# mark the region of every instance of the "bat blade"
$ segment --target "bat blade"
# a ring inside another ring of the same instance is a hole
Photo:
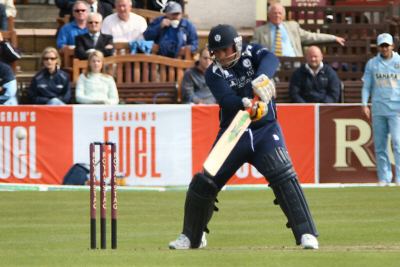
[[[213,148],[205,161],[203,165],[204,170],[209,174],[213,176],[217,173],[224,162],[237,143],[240,138],[243,134],[251,122],[251,120],[248,112],[240,110],[236,115],[229,126],[225,131]]]

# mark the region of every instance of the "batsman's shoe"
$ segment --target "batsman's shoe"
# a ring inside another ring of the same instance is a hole
[[[303,234],[301,238],[301,246],[305,249],[318,249],[319,247],[318,241],[316,237],[314,235],[308,234]]]
[[[182,234],[180,234],[176,240],[170,242],[169,244],[169,248],[171,249],[184,250],[191,249],[191,243],[189,239],[186,235]],[[207,243],[205,233],[203,233],[201,242],[199,248],[203,248],[206,247]]]

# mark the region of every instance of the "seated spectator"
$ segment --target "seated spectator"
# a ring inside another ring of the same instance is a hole
[[[111,4],[107,2],[95,0],[86,0],[89,5],[89,9],[90,13],[100,13],[102,16],[104,18],[113,13],[113,8]]]
[[[2,62],[0,62],[0,105],[16,105],[18,104],[17,97],[17,84],[15,76],[13,72],[13,71],[9,65]]]
[[[84,34],[88,32],[87,25],[88,12],[89,8],[87,3],[83,1],[76,1],[73,6],[73,12],[74,20],[71,22],[64,25],[60,30],[57,37],[57,49],[61,49],[66,46],[70,46],[75,47],[75,38],[76,36]]]
[[[255,29],[252,42],[258,43],[264,46],[271,51],[277,56],[302,57],[303,53],[302,45],[308,45],[329,42],[336,42],[342,45],[345,45],[345,39],[343,38],[328,34],[310,32],[303,29],[300,26],[297,21],[284,21],[286,14],[284,6],[278,2],[270,5],[268,12],[268,23]]]
[[[33,77],[28,91],[28,95],[32,104],[64,105],[70,102],[71,98],[71,93],[70,82],[68,74],[63,71],[59,68],[61,62],[59,54],[54,47],[46,47],[42,53],[41,60],[43,68]]]
[[[112,35],[114,42],[129,42],[143,39],[143,33],[147,27],[147,22],[143,17],[131,12],[132,6],[131,0],[116,0],[115,5],[117,13],[110,15],[104,19],[103,24],[101,30],[102,33]]]
[[[182,8],[180,4],[176,2],[168,2],[168,3],[165,9],[165,15],[157,18],[152,21],[147,29],[144,33],[144,38],[147,40],[152,40],[159,45],[158,55],[161,55],[174,58],[185,54],[186,46],[190,46],[191,53],[194,53],[198,48],[198,38],[196,29],[190,21],[182,17]]]
[[[97,13],[90,13],[88,19],[88,23],[87,21],[89,33],[83,34],[76,37],[75,57],[80,58],[78,59],[84,60],[88,59],[88,55],[95,50],[99,50],[107,57],[113,55],[114,51],[113,42],[113,36],[106,34],[102,34],[100,31],[102,22],[102,18],[101,14]]]
[[[207,48],[203,48],[200,52],[199,60],[196,62],[194,67],[187,70],[184,75],[182,82],[183,103],[206,104],[215,104],[216,101],[205,81],[205,72],[208,67],[212,62],[209,52]]]
[[[336,103],[340,102],[341,86],[341,82],[336,73],[329,65],[322,63],[323,56],[319,47],[311,46],[306,50],[306,64],[304,64],[294,72],[291,78],[289,86],[289,92],[292,102],[299,103]]]
[[[0,16],[1,30],[3,31],[7,31],[8,29],[8,17],[13,17],[15,18],[17,13],[15,5],[13,0],[0,0]]]
[[[76,102],[82,104],[118,104],[119,100],[118,91],[113,77],[107,74],[102,73],[104,58],[103,54],[97,50],[89,54],[88,67],[86,73],[82,73],[79,78],[77,82],[76,91]]]

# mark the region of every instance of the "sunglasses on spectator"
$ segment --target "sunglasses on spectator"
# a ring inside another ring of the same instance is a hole
[[[87,11],[86,10],[86,9],[77,9],[73,11],[77,13],[82,12],[82,13]]]
[[[101,22],[95,21],[88,21],[88,24],[98,24]]]
[[[56,57],[44,57],[43,60],[46,61],[50,60],[53,61],[57,59]]]

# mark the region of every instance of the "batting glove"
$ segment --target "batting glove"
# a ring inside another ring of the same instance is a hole
[[[276,91],[274,82],[268,78],[265,74],[262,74],[252,81],[252,85],[253,91],[255,95],[260,97],[260,98],[264,103],[268,104],[272,98],[276,96]]]
[[[252,121],[256,121],[259,120],[266,115],[268,111],[268,107],[266,103],[262,101],[256,101],[245,97],[245,98],[242,99],[242,103],[249,113]]]

